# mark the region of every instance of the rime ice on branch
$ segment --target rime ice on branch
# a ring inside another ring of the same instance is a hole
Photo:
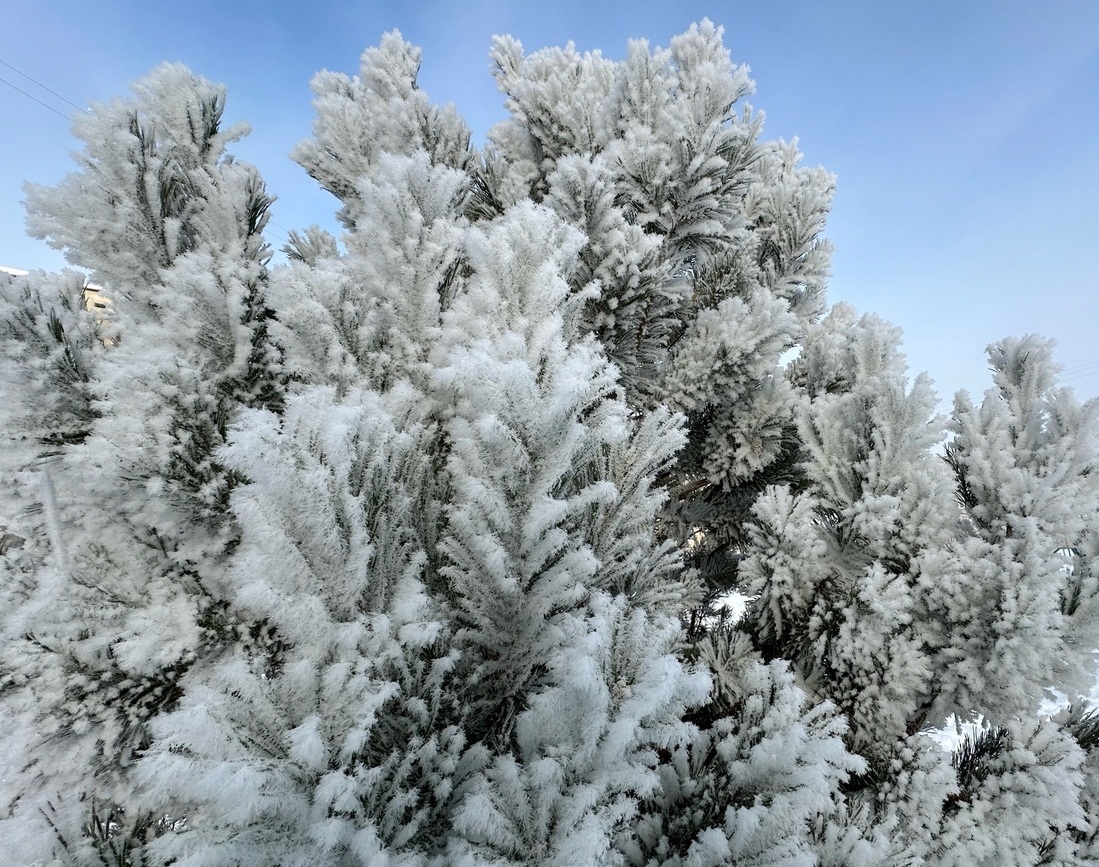
[[[1033,337],[992,346],[995,386],[978,407],[962,394],[949,421],[938,418],[927,377],[907,378],[897,329],[824,300],[830,245],[821,237],[834,183],[825,171],[801,166],[796,144],[764,140],[746,68],[732,64],[719,28],[704,20],[660,49],[636,40],[620,62],[569,47],[526,53],[514,38],[497,38],[490,57],[509,115],[478,149],[454,108],[436,106],[416,84],[421,54],[394,32],[363,54],[359,75],[318,74],[314,133],[293,156],[340,203],[341,237],[313,227],[290,233],[286,265],[271,267],[263,233],[270,200],[256,171],[227,152],[243,130],[221,131],[225,91],[179,67],[165,66],[77,124],[79,170],[54,189],[30,188],[30,229],[91,273],[113,305],[109,318],[86,315],[80,275],[0,277],[3,426],[0,714],[11,743],[0,769],[0,844],[19,863],[410,865],[1085,865],[1099,857],[1099,723],[1080,705],[1040,719],[1040,699],[1089,687],[1096,644],[1099,407],[1054,388],[1050,346]],[[985,728],[950,756],[927,735],[948,713],[985,716]]]

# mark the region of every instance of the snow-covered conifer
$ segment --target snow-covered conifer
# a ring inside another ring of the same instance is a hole
[[[468,189],[468,176],[443,165],[433,165],[424,151],[409,156],[381,153],[369,173],[358,182],[358,219],[363,227],[344,236],[348,255],[320,255],[312,262],[293,263],[293,267],[277,276],[272,287],[272,301],[279,308],[281,321],[274,331],[286,352],[287,373],[293,378],[308,383],[328,383],[341,392],[365,381],[380,390],[403,378],[425,388],[428,377],[428,351],[440,340],[441,316],[457,291],[463,264],[461,233],[465,222],[461,215]]]
[[[47,285],[32,274],[28,295],[3,311],[15,339],[8,356],[23,354],[37,379],[23,386],[20,399],[66,410],[37,420],[57,427],[30,434],[52,451],[36,488],[50,551],[4,628],[3,685],[24,724],[13,732],[12,743],[26,756],[4,805],[16,809],[8,827],[31,823],[46,798],[45,820],[56,828],[54,844],[78,859],[80,849],[119,852],[160,820],[129,807],[132,762],[148,743],[148,722],[178,702],[182,675],[228,640],[221,580],[235,531],[227,511],[229,491],[240,479],[216,458],[231,418],[242,406],[280,408],[283,388],[278,348],[270,340],[265,296],[267,249],[262,234],[270,199],[256,170],[227,156],[224,146],[241,131],[220,132],[225,92],[179,66],[162,66],[134,87],[135,97],[98,107],[74,125],[86,148],[77,158],[82,170],[53,189],[29,188],[30,227],[95,275],[108,317],[85,316],[71,287],[47,302]],[[41,325],[26,318],[35,305],[45,311],[46,330],[60,346],[43,356]],[[89,828],[110,828],[109,840],[76,832],[87,821]]]
[[[991,349],[998,387],[977,411],[962,394],[956,403],[955,438],[946,446],[952,481],[930,448],[939,438],[933,394],[922,377],[906,389],[894,330],[838,308],[821,325],[810,328],[792,377],[808,391],[800,417],[804,480],[798,489],[774,487],[757,503],[751,553],[742,568],[753,596],[745,625],[766,654],[789,659],[814,695],[834,700],[852,724],[848,743],[871,762],[856,803],[868,798],[892,837],[894,853],[926,859],[926,863],[1074,863],[1083,795],[1073,737],[1051,721],[1037,724],[1038,703],[1053,690],[1074,696],[1094,679],[1093,586],[1087,554],[1096,503],[1091,478],[1096,444],[1092,405],[1079,406],[1066,390],[1053,390],[1048,345],[1037,340],[1005,341]],[[954,780],[943,774],[944,753],[930,753],[919,731],[940,724],[947,714],[986,718],[982,728],[955,756]],[[970,767],[992,768],[1001,752],[1015,762],[978,794]],[[1029,745],[1034,738],[1053,752],[1035,752]],[[1037,811],[1021,817],[1024,802]]]
[[[956,398],[952,425],[954,437],[946,449],[967,531],[955,548],[954,576],[942,588],[942,604],[959,626],[948,635],[948,688],[962,713],[982,713],[996,719],[1037,712],[1040,700],[1053,689],[1067,696],[1087,695],[1096,677],[1095,653],[1099,643],[1099,586],[1095,579],[1094,539],[1099,521],[1099,400],[1080,405],[1070,389],[1056,387],[1051,343],[1032,337],[1002,341],[988,348],[995,386],[976,407],[963,392]]]
[[[672,492],[663,529],[687,551],[707,590],[697,609],[697,623],[737,584],[736,566],[752,504],[764,486],[794,479],[796,436],[792,396],[779,359],[800,341],[802,327],[821,312],[829,249],[820,236],[833,184],[826,172],[801,168],[795,145],[759,141],[763,118],[743,102],[753,87],[745,68],[732,64],[718,28],[706,20],[656,50],[641,40],[631,42],[625,59],[615,64],[596,52],[581,54],[571,46],[525,54],[516,39],[498,38],[493,49],[496,78],[511,116],[494,128],[473,190],[502,208],[523,195],[545,203],[588,237],[575,276],[575,292],[591,281],[600,291],[587,304],[584,326],[597,335],[618,367],[632,405],[647,407],[662,403],[688,414],[690,441],[667,483]]]
[[[592,338],[580,339],[564,276],[581,239],[548,211],[525,205],[508,212],[497,224],[461,233],[470,276],[442,319],[428,392],[418,391],[410,376],[341,395],[328,385],[306,388],[290,398],[282,419],[264,410],[243,414],[221,459],[246,479],[230,497],[240,536],[229,571],[234,619],[269,629],[269,645],[246,644],[196,675],[176,709],[159,719],[140,771],[148,786],[141,805],[185,821],[186,832],[166,832],[148,852],[181,863],[366,862],[383,854],[415,864],[493,857],[520,863],[573,863],[584,853],[610,853],[640,794],[657,786],[651,751],[688,736],[684,710],[705,701],[709,680],[674,656],[679,627],[671,594],[677,558],[651,531],[662,497],[651,491],[652,475],[670,460],[681,440],[675,420],[662,411],[638,425],[615,390],[613,371]],[[384,356],[399,335],[383,330],[371,353]],[[363,290],[382,299],[395,288],[371,279]]]
[[[71,264],[91,270],[95,281],[119,293],[146,290],[159,282],[159,269],[168,267],[180,256],[209,244],[220,250],[236,242],[245,245],[248,258],[255,258],[263,244],[261,233],[269,200],[254,169],[228,158],[225,147],[248,133],[246,124],[222,130],[226,91],[195,75],[181,65],[164,64],[133,86],[134,98],[115,100],[76,117],[73,132],[84,144],[84,151],[75,157],[81,169],[53,188],[28,184],[28,225],[31,233],[65,253]]]
[[[394,32],[363,54],[357,77],[321,72],[314,80],[316,124],[293,157],[340,202],[341,237],[315,227],[289,233],[286,265],[271,269],[263,232],[271,200],[257,171],[226,152],[243,128],[222,131],[225,91],[177,66],[160,67],[122,99],[77,120],[80,170],[53,189],[29,188],[30,228],[92,274],[107,307],[90,312],[82,276],[0,278],[0,381],[16,398],[1,405],[0,723],[10,735],[0,765],[0,846],[21,863],[224,865],[805,865],[1092,864],[1097,852],[1096,718],[1081,704],[1041,719],[1040,699],[1088,691],[1099,624],[1099,408],[1055,387],[1049,345],[1030,337],[993,346],[995,387],[978,407],[960,395],[949,426],[938,418],[927,377],[907,379],[896,328],[837,304],[825,317],[831,175],[801,165],[796,143],[764,141],[746,68],[733,64],[718,27],[704,20],[660,49],[635,40],[619,62],[569,46],[526,53],[516,39],[499,36],[490,54],[508,114],[478,151],[456,110],[434,105],[416,83],[421,54]],[[984,720],[951,756],[927,735],[948,714]],[[749,597],[743,615],[729,605],[733,591]]]
[[[386,394],[358,389],[340,397],[328,386],[316,386],[290,398],[283,418],[262,410],[242,414],[221,459],[249,480],[232,492],[232,510],[241,534],[228,573],[228,619],[260,631],[229,648],[191,683],[176,708],[157,721],[139,773],[145,782],[142,804],[186,822],[178,832],[164,834],[150,850],[151,857],[182,864],[366,863],[372,847],[421,848],[441,821],[466,745],[455,695],[446,685],[456,661],[440,606],[425,593],[426,547],[440,518],[431,493],[435,484],[431,427],[421,421],[422,396],[404,387]]]
[[[924,567],[924,554],[942,551],[953,539],[952,499],[947,477],[929,448],[940,438],[941,423],[933,417],[935,397],[925,376],[908,386],[898,346],[899,332],[872,316],[855,321],[849,309],[839,306],[821,324],[811,328],[792,376],[804,384],[808,400],[799,416],[804,476],[800,491],[775,487],[757,504],[752,550],[742,570],[752,580],[746,589],[754,598],[749,610],[749,628],[768,655],[789,659],[815,692],[836,702],[850,720],[853,742],[864,750],[919,731],[933,706],[941,624],[929,622],[930,597],[940,576]]]
[[[928,860],[931,864],[952,867],[963,865],[1008,865],[1014,867],[1039,864],[1072,865],[1092,863],[1078,858],[1074,836],[1087,827],[1085,817],[1078,800],[1083,754],[1075,739],[1052,720],[1041,721],[1032,718],[1020,723],[1012,720],[1007,727],[991,727],[963,743],[953,758],[959,789],[946,800],[942,833],[937,837]]]
[[[322,71],[313,78],[315,118],[313,137],[299,144],[292,156],[323,187],[343,203],[339,218],[350,229],[359,221],[359,184],[372,174],[379,155],[408,156],[422,151],[433,164],[465,171],[474,162],[469,128],[452,106],[436,107],[416,84],[422,56],[420,50],[404,41],[396,30],[386,34],[378,46],[366,49],[361,58],[359,75],[351,78],[341,73]]]

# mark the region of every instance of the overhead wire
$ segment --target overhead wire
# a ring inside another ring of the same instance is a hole
[[[1070,376],[1061,376],[1056,379],[1059,384],[1094,375],[1099,374],[1099,369],[1081,372]]]
[[[1063,369],[1060,373],[1067,374],[1073,373],[1074,370],[1078,370],[1082,367],[1099,367],[1099,359],[1094,362],[1086,362],[1082,364],[1071,365]]]
[[[1071,366],[1062,370],[1056,378],[1057,383],[1063,383],[1094,375],[1099,374],[1099,360],[1093,361]]]
[[[7,62],[0,58],[0,64],[12,70],[41,88],[69,105],[73,108],[84,113],[90,113],[87,109],[78,105],[50,88],[41,82]],[[20,90],[24,94],[30,96],[30,94]],[[10,86],[15,86],[5,81]],[[31,96],[32,100],[35,97]]]
[[[47,103],[1,77],[0,78],[0,83],[4,83],[13,89],[67,120],[71,120],[70,116],[51,105]]]
[[[1084,369],[1099,368],[1099,360],[1076,365],[1062,369],[1061,374],[1062,375],[1075,373]]]

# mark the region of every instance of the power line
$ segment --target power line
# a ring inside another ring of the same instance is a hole
[[[1099,361],[1089,362],[1072,366],[1062,369],[1061,374],[1062,376],[1075,373],[1081,370],[1099,367]]]
[[[0,60],[0,64],[10,69],[66,103],[75,109],[84,113],[89,113],[87,109],[76,104],[29,75],[3,60]]]
[[[69,121],[72,119],[66,114],[15,85],[3,78],[0,78],[0,82],[5,84],[22,94]]]
[[[1063,376],[1058,378],[1057,382],[1062,383],[1099,374],[1099,369],[1095,370],[1091,370],[1078,373],[1068,376]]]
[[[1099,360],[1097,360],[1076,365],[1063,369],[1055,379],[1058,384],[1063,384],[1067,382],[1099,374]]]

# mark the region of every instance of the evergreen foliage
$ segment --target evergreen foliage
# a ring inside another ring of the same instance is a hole
[[[795,143],[764,141],[746,69],[731,63],[719,28],[704,20],[660,49],[633,41],[621,62],[569,47],[526,53],[514,38],[497,38],[490,57],[508,112],[480,150],[454,108],[435,106],[416,84],[421,54],[394,32],[363,54],[359,75],[318,74],[314,134],[293,156],[340,203],[341,237],[314,226],[290,234],[286,264],[271,268],[263,233],[271,200],[257,172],[227,151],[245,130],[221,130],[226,91],[177,66],[161,66],[120,99],[77,121],[79,171],[53,189],[28,188],[29,228],[91,274],[108,306],[92,309],[82,274],[0,276],[3,463],[0,521],[0,721],[9,737],[0,765],[0,841],[12,863],[51,865],[714,865],[1081,865],[1099,863],[1099,723],[1082,700],[1050,714],[1042,701],[1089,691],[1099,639],[1099,405],[1057,388],[1050,344],[1031,336],[990,346],[994,385],[978,406],[962,393],[945,420],[926,376],[908,380],[897,328],[825,300],[831,175],[801,166]],[[977,726],[952,754],[931,736],[949,715]]]

